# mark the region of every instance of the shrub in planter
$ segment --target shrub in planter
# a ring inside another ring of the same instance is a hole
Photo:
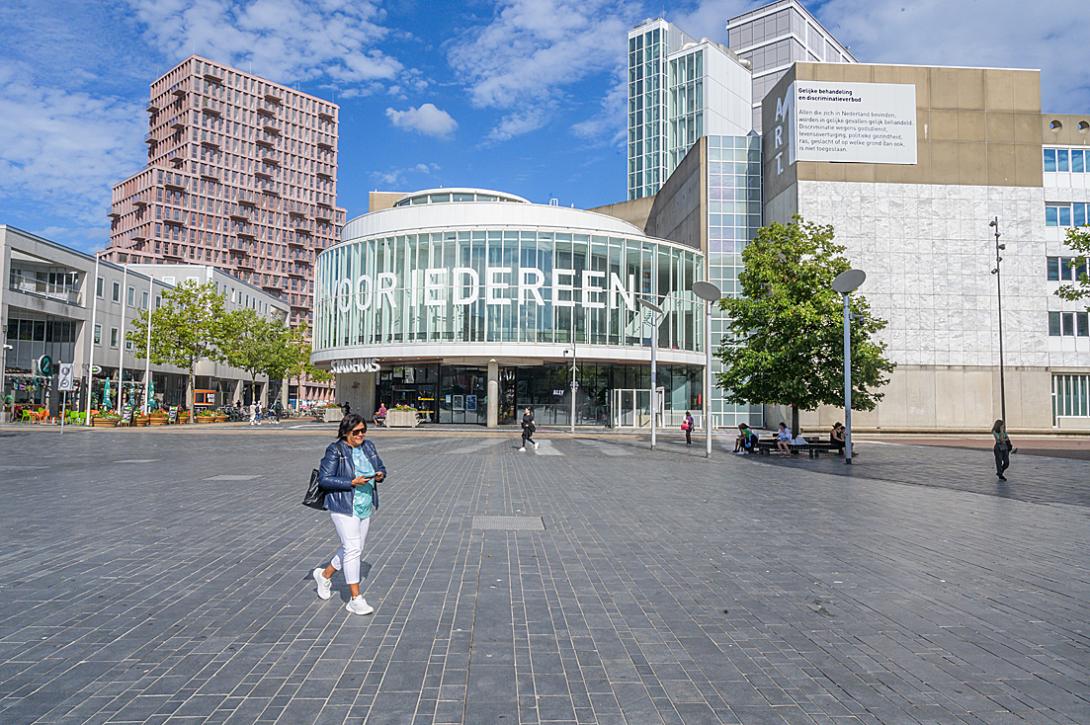
[[[121,420],[121,416],[113,412],[106,412],[94,416],[92,422],[93,427],[116,427]]]
[[[161,426],[166,424],[168,420],[167,414],[161,410],[155,410],[149,416],[149,425],[154,426]]]

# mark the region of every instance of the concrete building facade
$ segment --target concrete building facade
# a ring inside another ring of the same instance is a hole
[[[785,221],[797,213],[812,222],[832,224],[852,263],[869,275],[862,290],[876,314],[890,322],[882,337],[897,368],[877,410],[856,417],[857,426],[897,430],[979,430],[1000,416],[999,327],[992,220],[998,219],[1003,245],[1001,271],[1006,410],[1011,428],[1041,430],[1090,428],[1086,399],[1090,370],[1090,331],[1083,306],[1063,302],[1054,294],[1063,278],[1071,279],[1071,251],[1062,243],[1065,229],[1086,221],[1085,171],[1074,171],[1073,156],[1084,170],[1090,117],[1059,117],[1041,113],[1038,70],[849,64],[796,63],[764,100],[764,222]],[[909,90],[915,96],[915,163],[802,161],[795,152],[799,89],[849,87],[867,92],[882,85]],[[843,412],[833,409],[813,412],[803,421],[825,428]],[[770,132],[781,144],[770,143]]]

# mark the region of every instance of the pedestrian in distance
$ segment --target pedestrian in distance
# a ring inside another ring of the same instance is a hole
[[[525,407],[521,422],[522,434],[522,442],[521,446],[518,450],[521,452],[526,450],[526,444],[530,443],[534,446],[535,450],[539,447],[539,444],[533,440],[532,436],[536,430],[533,413],[531,407]]]
[[[745,455],[753,452],[755,446],[757,441],[757,436],[749,427],[745,422],[738,425],[740,433],[736,439],[734,451],[735,455]]]
[[[1006,481],[1005,472],[1009,467],[1010,463],[1010,454],[1015,451],[1006,430],[1005,421],[1001,419],[997,419],[994,423],[991,430],[994,440],[993,453],[995,461],[996,471],[997,478],[1001,481]]]
[[[341,406],[344,416],[347,416],[351,414],[351,408],[350,403],[346,400]]]
[[[690,411],[686,411],[684,420],[681,427],[685,434],[686,442],[687,447],[692,445],[692,432],[694,425],[694,420],[691,415]]]
[[[249,409],[249,422],[251,426],[258,424],[258,407],[256,401],[255,401],[250,404]]]
[[[830,432],[830,445],[831,449],[843,455],[845,447],[845,428],[843,424],[838,421],[833,426]]]
[[[340,423],[337,440],[327,446],[319,468],[318,486],[325,492],[324,503],[330,514],[341,544],[327,566],[315,568],[312,572],[319,599],[326,600],[332,596],[332,578],[337,571],[342,571],[351,596],[346,608],[351,614],[370,615],[374,610],[362,596],[360,587],[361,557],[372,517],[377,507],[377,484],[386,478],[386,469],[373,443],[365,438],[368,424],[359,414],[348,414]]]

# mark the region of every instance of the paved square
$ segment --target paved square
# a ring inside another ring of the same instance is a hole
[[[315,431],[149,431],[6,432],[0,445],[0,723],[394,723],[491,725],[495,723],[1090,723],[1090,470],[1086,461],[1016,457],[1008,485],[998,489],[987,452],[861,443],[859,464],[847,470],[839,460],[737,458],[721,451],[711,463],[669,438],[654,455],[633,439],[543,437],[540,451],[517,452],[518,439],[436,434],[373,436],[391,472],[365,548],[366,595],[377,611],[367,618],[345,613],[346,588],[338,575],[333,600],[318,601],[308,571],[326,561],[338,543],[328,516],[299,504],[328,437]],[[474,518],[542,516],[545,530],[475,529]]]

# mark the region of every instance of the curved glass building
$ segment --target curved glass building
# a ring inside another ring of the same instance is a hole
[[[481,189],[434,189],[406,195],[389,208],[348,221],[340,243],[323,251],[318,258],[313,361],[338,373],[338,389],[366,410],[381,403],[410,405],[435,422],[498,424],[515,421],[517,409],[532,405],[540,423],[569,424],[571,412],[571,361],[576,359],[576,424],[633,425],[649,401],[652,326],[658,324],[658,380],[667,424],[687,410],[700,408],[703,361],[703,304],[690,292],[693,282],[705,278],[703,254],[696,248],[644,235],[640,229],[619,219],[587,211],[532,203],[513,195]],[[639,304],[641,298],[663,310],[654,314]]]

